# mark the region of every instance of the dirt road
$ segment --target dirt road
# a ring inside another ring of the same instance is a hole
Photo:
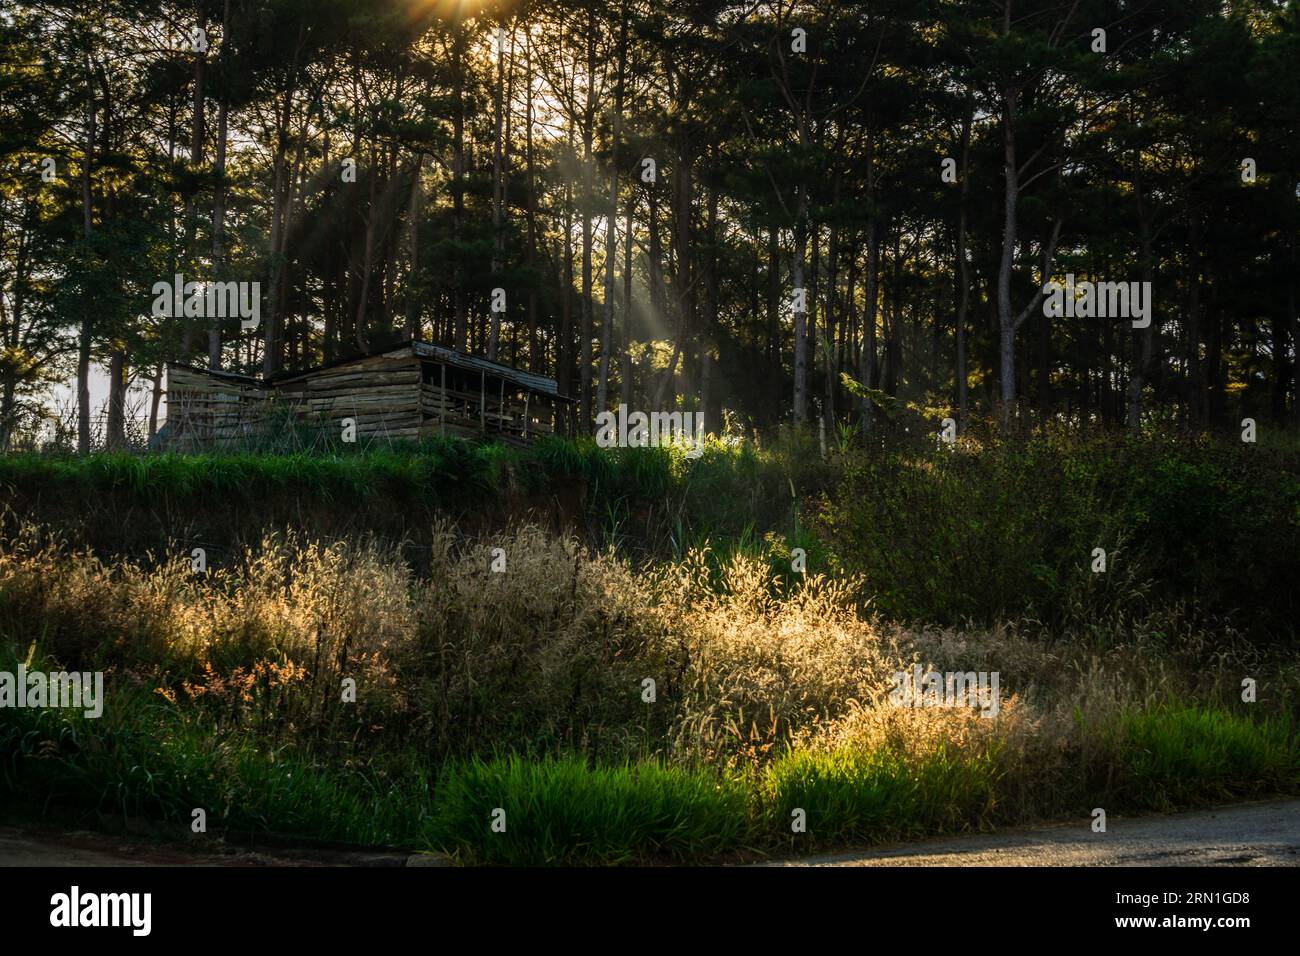
[[[773,863],[782,866],[1193,866],[1222,865],[1247,866],[1300,866],[1300,800],[1276,800],[1170,815],[1108,820],[1106,833],[1093,833],[1089,820],[1050,827],[1002,831],[995,834],[953,838]]]
[[[439,865],[447,863],[444,857],[398,852],[369,852],[293,849],[254,850],[211,843],[192,846],[171,842],[148,841],[126,837],[115,837],[81,831],[66,833],[44,828],[0,826],[0,866],[55,866],[78,867],[113,866],[173,866],[180,865],[236,867],[285,866],[394,866]]]
[[[1109,820],[1106,833],[1093,833],[1087,819],[1071,824],[1003,831],[995,834],[950,838],[762,864],[780,866],[1110,866],[1139,865],[1196,866],[1207,865],[1300,866],[1300,800],[1274,800],[1181,814]],[[400,853],[354,853],[276,850],[264,852],[209,846],[199,849],[96,835],[0,826],[0,866],[204,865],[209,866],[399,866],[446,864],[444,858]]]

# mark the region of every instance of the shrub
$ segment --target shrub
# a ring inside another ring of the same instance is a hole
[[[1178,605],[1194,607],[1204,620],[1221,619],[1258,637],[1277,639],[1295,634],[1297,591],[1286,583],[1300,575],[1300,482],[1295,455],[1284,451],[1122,436],[1080,437],[1050,432],[1030,439],[1009,439],[980,446],[970,442],[923,451],[899,449],[865,452],[849,460],[835,495],[822,500],[818,522],[838,566],[863,576],[865,598],[887,617],[915,622],[953,624],[1029,618],[1062,628],[1108,623],[1111,631]],[[1107,551],[1106,573],[1096,575],[1091,568],[1095,547]]]

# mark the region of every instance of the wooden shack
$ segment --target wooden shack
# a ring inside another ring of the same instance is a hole
[[[559,393],[556,380],[425,342],[413,340],[380,352],[343,359],[307,371],[279,373],[268,380],[176,364],[168,365],[166,449],[183,451],[241,447],[295,423],[331,429],[352,418],[357,441],[414,440],[433,435],[498,438],[517,444],[570,428],[573,400]]]

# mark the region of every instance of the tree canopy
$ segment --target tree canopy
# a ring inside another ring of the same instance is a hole
[[[156,429],[167,361],[270,376],[416,336],[552,376],[576,401],[581,430],[611,405],[700,408],[709,422],[763,430],[784,422],[873,432],[897,403],[964,423],[981,415],[1138,427],[1149,420],[1197,428],[1233,425],[1243,415],[1299,426],[1300,4],[1297,0],[878,0],[731,2],[720,0],[103,0],[93,3],[0,1],[0,445],[35,429],[53,382],[77,380],[76,446],[127,443],[129,383],[151,390],[148,431]],[[237,316],[154,315],[154,285],[182,281],[257,283],[259,323],[247,329]],[[1053,307],[1044,289],[1054,282],[1080,303],[1097,283],[1148,294],[1149,315]],[[107,366],[112,387],[102,422],[89,400],[89,369]]]

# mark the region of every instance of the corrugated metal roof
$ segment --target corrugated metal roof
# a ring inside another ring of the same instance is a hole
[[[251,376],[220,370],[212,370],[205,367],[173,362],[167,362],[168,369],[177,369],[248,385],[259,387],[266,387],[265,383]]]
[[[431,359],[461,368],[481,372],[513,382],[535,391],[541,392],[566,401],[573,401],[566,396],[560,395],[556,380],[534,373],[529,372],[477,357],[464,355],[451,349],[421,341],[415,340],[410,343],[415,356]]]
[[[298,371],[286,371],[275,374],[269,381],[223,371],[213,371],[202,367],[169,363],[193,372],[265,388],[308,377],[322,370],[336,368],[354,362],[383,355],[395,355],[408,350],[415,357],[428,359],[461,368],[491,375],[564,401],[573,402],[572,398],[560,394],[556,380],[534,373],[518,369],[482,358],[462,354],[452,349],[419,340],[410,340],[395,347],[391,346],[369,353],[341,358],[320,366]]]
[[[273,385],[279,385],[309,377],[323,371],[337,369],[364,360],[380,357],[398,357],[411,354],[410,342],[408,341],[396,346],[388,346],[382,349],[364,353],[357,353],[337,358],[325,363],[302,370],[283,370],[274,374],[268,381]]]

